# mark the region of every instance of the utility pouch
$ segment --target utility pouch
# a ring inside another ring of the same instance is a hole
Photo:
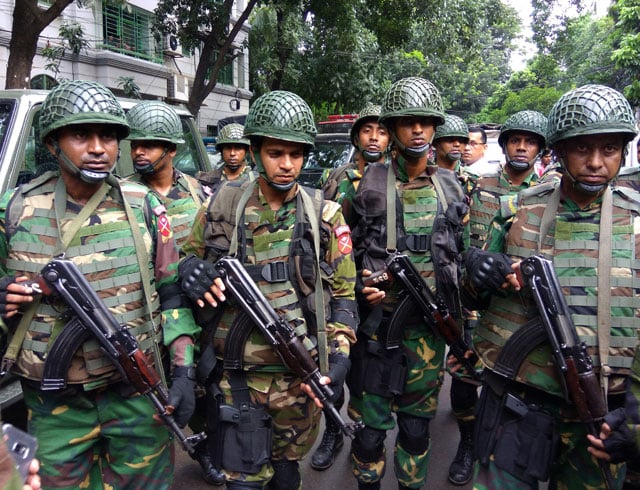
[[[382,397],[389,398],[403,394],[408,371],[408,360],[402,348],[390,349],[384,349],[381,343],[374,340],[367,341],[366,352],[367,359],[366,368],[366,376],[364,380],[364,390],[369,393],[377,395]]]
[[[272,422],[271,417],[263,407],[254,407],[247,403],[240,403],[239,407],[223,404],[219,406],[219,422],[221,430],[220,444],[224,449],[221,454],[222,466],[225,470],[253,474],[258,473],[263,465],[270,461],[272,441]]]
[[[349,357],[351,361],[351,366],[347,374],[346,381],[350,394],[358,399],[362,398],[362,393],[364,389],[364,382],[367,376],[367,365],[366,347],[367,339],[359,335],[358,340],[351,348]]]
[[[559,437],[555,425],[553,416],[545,412],[535,405],[526,403],[510,393],[504,393],[503,402],[501,429],[495,445],[494,460],[496,466],[527,483],[533,485],[538,481],[548,481],[551,466],[558,446]]]
[[[497,433],[500,425],[502,402],[501,397],[494,392],[489,386],[484,386],[481,391],[476,410],[476,422],[473,447],[474,451],[474,459],[478,460],[485,467],[489,465],[490,457],[494,450]]]

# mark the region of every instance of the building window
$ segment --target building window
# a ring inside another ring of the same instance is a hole
[[[118,5],[114,5],[103,2],[102,8],[103,20],[103,48],[130,56],[160,63],[162,62],[161,49],[151,32],[153,18],[152,14],[134,6],[130,5],[126,8]]]
[[[54,78],[48,75],[44,74],[40,74],[33,77],[30,81],[30,89],[42,89],[47,90],[55,87],[58,83]]]

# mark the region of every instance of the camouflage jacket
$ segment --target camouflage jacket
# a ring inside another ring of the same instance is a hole
[[[223,185],[209,203],[201,207],[196,217],[191,235],[183,248],[184,254],[193,254],[213,262],[228,253],[235,226],[234,212],[243,212],[244,222],[237,231],[246,238],[246,246],[239,253],[246,267],[259,266],[277,261],[313,261],[313,249],[308,250],[305,256],[291,257],[291,248],[294,228],[297,223],[296,210],[299,202],[298,193],[303,191],[296,185],[290,192],[282,207],[276,211],[271,210],[260,190],[257,181],[232,182]],[[327,267],[323,272],[324,283],[328,289],[325,293],[328,344],[329,352],[341,352],[348,355],[351,342],[356,341],[352,326],[332,320],[332,311],[339,300],[354,300],[355,268],[352,256],[350,230],[345,223],[338,204],[325,200],[322,207],[321,230],[324,253],[321,259]],[[257,284],[278,313],[284,315],[300,335],[314,334],[308,327],[308,321],[302,311],[301,301],[306,301],[315,304],[315,297],[313,293],[302,298],[297,294],[290,277],[283,283],[270,283],[265,280],[258,280]],[[277,372],[284,369],[283,363],[256,328],[249,337],[244,352],[243,367],[248,370]],[[225,357],[225,340],[240,314],[237,306],[230,302],[225,305],[224,312],[215,332],[215,348],[218,357]],[[251,185],[252,191],[244,210],[235,210],[239,196]],[[308,291],[314,284],[315,280],[296,277],[297,287]],[[307,349],[313,349],[307,336]]]
[[[64,251],[66,257],[75,263],[119,322],[133,329],[142,349],[148,354],[154,350],[154,343],[162,342],[162,332],[167,346],[182,334],[193,338],[199,331],[189,309],[180,307],[163,309],[158,292],[176,287],[178,252],[163,204],[145,187],[133,183],[121,182],[122,192],[131,206],[144,241],[148,263],[144,264],[155,277],[155,285],[151,284],[152,304],[147,307],[142,287],[139,262],[136,254],[131,225],[126,216],[120,192],[112,186]],[[57,218],[54,205],[54,197],[59,179],[56,173],[48,173],[31,182],[4,194],[0,200],[0,261],[4,274],[34,278],[51,257],[61,252],[60,237],[83,208],[68,197],[64,216]],[[66,324],[64,305],[41,300],[25,337],[14,369],[19,375],[35,380],[40,380],[50,342]],[[68,375],[68,382],[85,385],[87,390],[121,378],[116,368],[102,353],[95,340],[88,340],[74,357]],[[152,310],[153,323],[149,320],[148,307]],[[185,358],[185,363],[192,363],[192,359]]]
[[[580,209],[575,203],[561,195],[559,206],[548,233],[542,242],[541,253],[552,260],[579,335],[593,359],[596,372],[600,369],[597,324],[598,298],[597,290],[598,272],[598,252],[600,244],[601,197],[584,209]],[[640,298],[634,285],[640,278],[640,235],[637,224],[640,220],[640,194],[627,189],[612,188],[612,208],[611,309],[610,343],[608,363],[612,371],[609,380],[609,393],[624,392],[624,382],[630,372],[633,350],[640,332]],[[483,312],[480,322],[474,333],[474,345],[485,366],[491,369],[507,339],[531,318],[531,313],[537,311],[527,290],[520,293],[494,294],[488,309]],[[540,222],[551,195],[560,184],[556,182],[537,186],[520,193],[517,210],[508,231],[489,237],[507,237],[500,243],[488,243],[490,249],[506,252],[515,259],[525,258],[536,253],[540,232]],[[563,394],[549,345],[544,343],[532,349],[520,367],[516,380],[558,396]]]
[[[532,171],[520,185],[512,185],[504,169],[498,172],[482,175],[475,180],[470,191],[470,232],[471,246],[482,248],[487,238],[490,226],[501,228],[505,221],[514,214],[517,193],[534,185],[538,179],[536,173]],[[491,224],[494,217],[496,220],[493,225]]]
[[[191,230],[193,220],[199,208],[206,198],[204,191],[199,182],[194,178],[174,168],[173,186],[165,197],[156,193],[167,209],[167,213],[171,221],[174,237],[178,247],[181,247],[186,240]],[[140,174],[134,174],[126,179],[130,181],[139,183],[146,186]]]

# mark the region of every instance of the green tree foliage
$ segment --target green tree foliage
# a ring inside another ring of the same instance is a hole
[[[235,40],[243,25],[256,4],[258,0],[248,0],[243,12],[231,23],[234,0],[160,0],[155,10],[155,29],[158,34],[175,34],[184,48],[192,52],[199,51],[198,63],[187,106],[195,116],[198,112],[203,102],[217,84],[218,75],[223,67],[231,62],[242,51],[242,47],[237,45]]]
[[[612,52],[612,60],[622,72],[624,94],[633,104],[640,105],[640,0],[618,0],[610,10],[615,21],[615,28],[619,37],[617,49]]]

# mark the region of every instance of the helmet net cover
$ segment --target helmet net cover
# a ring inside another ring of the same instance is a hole
[[[167,104],[159,101],[147,101],[136,104],[127,114],[127,120],[131,128],[131,131],[127,139],[132,140],[143,140],[164,141],[176,144],[184,143],[182,124],[179,116],[175,110]]]
[[[262,95],[251,105],[245,122],[244,135],[269,137],[292,142],[302,143],[310,147],[314,147],[314,140],[317,132],[311,109],[301,97],[291,92],[277,90]]]
[[[448,137],[457,137],[467,142],[469,141],[469,131],[468,126],[463,119],[455,115],[445,114],[445,119],[443,124],[436,127],[436,129],[433,140],[435,141],[441,138]]]
[[[233,144],[250,146],[250,141],[246,138],[244,138],[244,126],[240,124],[236,123],[231,123],[222,127],[219,132],[218,136],[216,140],[216,146],[220,148],[220,145],[229,144]]]
[[[628,101],[619,91],[603,85],[588,84],[566,93],[555,103],[549,114],[549,126],[548,139],[550,146],[562,140],[582,135],[605,133],[622,133],[625,138],[625,142],[629,142],[636,136],[637,132],[633,111]]]
[[[361,127],[367,122],[373,121],[378,122],[379,117],[381,113],[381,105],[374,104],[369,102],[365,106],[359,113],[358,118],[354,122],[350,131],[350,138],[355,147],[355,140],[359,133]]]
[[[66,126],[84,124],[107,124],[115,126],[119,140],[125,138],[129,133],[129,126],[125,117],[124,111],[112,92],[104,86],[95,82],[80,80],[74,80],[62,83],[51,90],[42,105],[39,118],[40,136],[43,142],[53,131]]]
[[[408,116],[415,116],[430,117],[436,120],[436,125],[444,124],[444,112],[442,99],[440,93],[433,83],[425,79],[418,77],[408,77],[395,82],[385,94],[382,104],[382,112],[380,116],[380,122],[386,125],[390,123],[393,118]]]
[[[541,149],[545,149],[547,142],[547,134],[548,122],[547,117],[538,111],[524,110],[510,115],[502,126],[498,141],[499,145],[503,147],[511,132],[527,132],[535,134],[542,140]]]

